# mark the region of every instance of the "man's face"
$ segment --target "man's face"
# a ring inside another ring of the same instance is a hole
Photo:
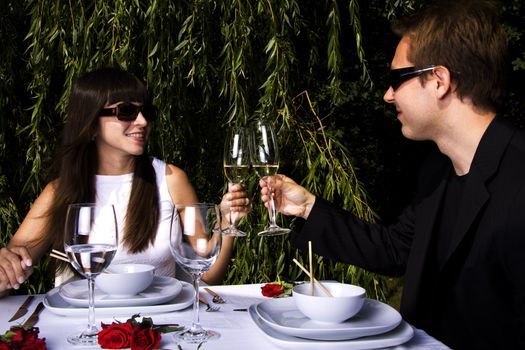
[[[418,77],[413,77],[400,84],[395,90],[390,86],[384,95],[385,102],[395,105],[397,113],[397,119],[401,122],[402,126],[401,130],[404,136],[409,139],[418,140],[431,140],[435,138],[437,129],[435,124],[437,120],[435,117],[434,108],[436,102],[432,93],[431,88],[432,84],[428,81],[423,85]],[[396,49],[394,57],[391,64],[391,69],[410,67],[415,65],[407,59],[408,54],[410,47],[410,37],[404,36],[400,41]]]

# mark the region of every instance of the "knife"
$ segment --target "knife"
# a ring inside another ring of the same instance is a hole
[[[28,309],[27,307],[29,306],[32,301],[34,297],[35,296],[28,296],[12,317],[10,318],[8,322],[11,322],[23,316],[27,313]]]
[[[225,303],[225,300],[219,295],[210,289],[208,288],[204,288],[206,292],[213,296],[213,302],[216,303]]]
[[[44,305],[43,302],[39,302],[39,303],[33,312],[27,320],[23,323],[22,327],[26,329],[31,328],[38,322],[40,312],[44,309]]]

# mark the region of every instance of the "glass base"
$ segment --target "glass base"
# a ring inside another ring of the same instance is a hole
[[[246,233],[236,228],[232,228],[230,227],[222,231],[222,233],[224,236],[228,236],[243,237],[247,235]]]
[[[214,331],[208,330],[203,330],[198,332],[194,332],[190,330],[187,330],[180,333],[174,334],[173,336],[176,342],[184,342],[190,344],[201,344],[211,340],[215,340],[220,338],[220,333]]]
[[[67,337],[67,341],[71,344],[74,345],[87,346],[91,346],[95,345],[98,346],[98,333],[90,334],[85,334],[83,333],[79,335],[71,335]]]
[[[275,236],[287,234],[292,231],[291,230],[286,228],[282,228],[277,226],[273,227],[269,227],[265,230],[258,233],[258,236]]]

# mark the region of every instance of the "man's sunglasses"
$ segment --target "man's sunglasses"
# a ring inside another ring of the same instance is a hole
[[[421,75],[425,73],[434,69],[437,65],[430,65],[425,67],[417,69],[414,67],[409,67],[390,70],[390,85],[394,91],[399,88],[401,84],[408,80]]]
[[[127,103],[123,103],[111,108],[105,108],[100,111],[99,116],[117,116],[118,120],[125,121],[134,121],[137,117],[140,112],[143,114],[144,118],[148,121],[155,121],[157,117],[157,110],[154,106],[150,105],[146,105],[138,106],[133,104]]]

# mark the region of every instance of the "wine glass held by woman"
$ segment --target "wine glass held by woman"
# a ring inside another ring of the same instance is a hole
[[[237,229],[237,225],[241,219],[247,215],[252,209],[252,204],[244,187],[240,184],[236,184],[228,183],[228,191],[223,197],[220,206],[224,223],[222,226],[224,236],[242,237],[247,235],[246,233]]]
[[[235,186],[243,185],[249,175],[250,169],[249,134],[249,129],[244,127],[231,127],[229,130],[225,140],[223,155],[223,163],[224,173],[227,180],[229,189]],[[223,230],[223,234],[231,236],[246,236],[246,233],[237,228],[237,224],[241,218],[245,215],[245,212],[250,210],[249,201],[246,203],[241,203],[241,205],[234,205],[232,206],[222,205],[221,208],[229,222],[228,228]]]
[[[117,68],[107,67],[83,74],[74,82],[68,101],[66,124],[63,131],[62,142],[53,167],[52,180],[37,198],[7,247],[0,250],[0,293],[6,294],[9,289],[17,289],[31,274],[33,264],[40,259],[51,249],[63,249],[63,232],[67,208],[70,203],[93,202],[100,204],[114,204],[119,231],[119,247],[112,264],[130,262],[154,264],[158,275],[175,277],[176,264],[169,248],[169,228],[172,212],[173,203],[184,204],[198,202],[195,192],[185,172],[176,166],[162,161],[146,154],[146,144],[158,114],[151,102],[145,84],[132,74]],[[202,279],[210,284],[220,283],[226,271],[234,239],[226,236],[218,261]],[[57,285],[69,277],[69,264],[57,260]],[[246,192],[233,190],[225,196],[225,201],[247,201],[241,198]]]

